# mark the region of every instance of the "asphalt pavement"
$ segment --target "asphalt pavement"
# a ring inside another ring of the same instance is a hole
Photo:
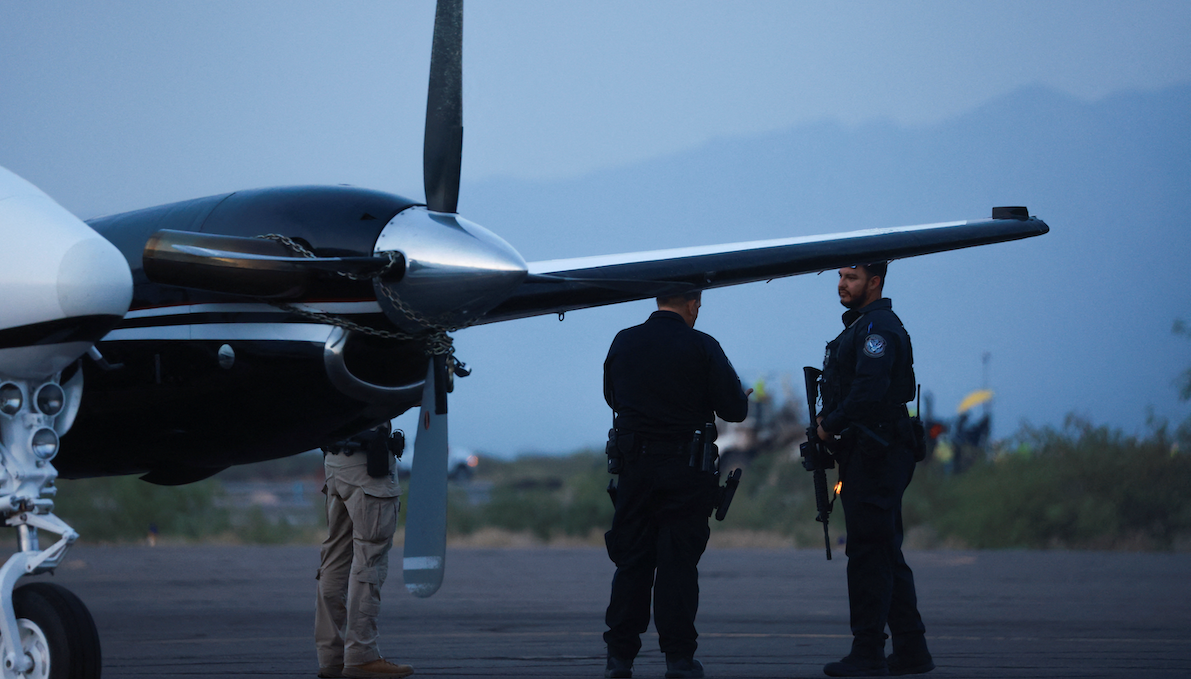
[[[930,645],[938,668],[931,677],[1191,677],[1191,554],[1117,553],[1054,551],[922,551],[906,553],[915,574]],[[193,546],[113,547],[75,546],[55,575],[37,576],[67,586],[85,601],[100,628],[105,677],[314,677],[317,669],[312,640],[317,546]],[[530,549],[448,549],[445,584],[434,597],[419,600],[404,591],[397,558],[386,586],[380,623],[382,652],[392,660],[412,664],[420,677],[603,677],[603,615],[613,568],[602,550],[592,548]],[[844,655],[849,648],[844,554],[828,562],[820,550],[725,549],[708,551],[701,564],[700,657],[710,677],[822,677],[821,666]],[[652,629],[635,666],[637,679],[662,678],[666,669]]]

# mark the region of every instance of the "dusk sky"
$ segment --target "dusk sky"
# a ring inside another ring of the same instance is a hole
[[[1191,83],[1191,2],[670,2],[467,1],[464,22],[464,156],[460,212],[500,232],[468,208],[468,187],[500,180],[552,182],[615,169],[699,148],[711,141],[753,137],[821,121],[856,126],[878,122],[911,129],[943,123],[1024,87],[1038,86],[1088,102]],[[0,2],[0,164],[31,181],[82,218],[247,188],[296,184],[350,184],[422,198],[421,149],[434,3],[430,0],[394,2]],[[451,437],[461,445],[509,454],[524,450],[568,450],[597,443],[602,429],[590,423],[531,432],[511,426],[493,442],[490,425],[457,414],[484,410],[486,401],[516,398],[518,385],[506,384],[456,395]],[[566,223],[544,250],[551,258],[650,249],[654,246],[621,240],[600,252],[572,249]],[[528,320],[478,334],[515,342],[566,341],[541,337],[543,324]],[[673,247],[769,237],[736,227],[711,240],[685,243],[683,225],[660,225]],[[586,322],[611,334],[648,310],[639,302],[631,312],[590,311]],[[1172,390],[1154,396],[1160,415],[1181,415]],[[788,235],[833,232],[870,225],[838,224],[788,230]],[[1114,423],[1132,429],[1141,424],[1143,403]],[[594,412],[603,406],[597,392],[586,401]],[[834,285],[821,278],[817,284],[829,299]],[[950,215],[954,220],[987,216],[980,213]],[[522,252],[534,249],[503,233]],[[591,419],[610,420],[605,408]]]
[[[818,120],[856,123],[878,119],[912,126],[941,121],[1026,85],[1044,85],[1089,101],[1122,91],[1146,90],[1191,81],[1191,5],[1185,2],[808,2],[472,1],[465,4],[464,90],[465,126],[464,181],[493,177],[558,178],[616,166],[696,146],[710,139],[754,134]],[[85,216],[96,210],[124,210],[224,190],[293,183],[348,183],[420,195],[422,129],[434,3],[429,0],[394,2],[211,2],[198,3],[122,2],[0,4],[0,151],[6,164]]]

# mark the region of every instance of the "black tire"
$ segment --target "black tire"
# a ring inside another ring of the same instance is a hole
[[[15,589],[13,593],[13,605],[22,633],[23,646],[41,645],[37,633],[44,637],[45,647],[29,648],[39,666],[31,676],[46,676],[50,679],[100,679],[102,666],[99,636],[92,617],[82,601],[70,591],[60,585],[44,582],[34,582]],[[48,673],[43,665],[48,658]]]

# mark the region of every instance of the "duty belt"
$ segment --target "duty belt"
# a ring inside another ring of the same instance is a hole
[[[687,448],[689,441],[678,440],[674,439],[649,439],[641,437],[638,446],[638,452],[642,455],[654,456],[687,454]]]

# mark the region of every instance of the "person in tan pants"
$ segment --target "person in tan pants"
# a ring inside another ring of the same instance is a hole
[[[399,678],[414,674],[412,666],[387,662],[379,652],[377,621],[380,608],[380,591],[388,572],[388,558],[397,524],[401,490],[396,479],[396,462],[388,447],[390,425],[386,423],[339,446],[324,450],[326,510],[329,536],[322,542],[316,605],[315,636],[319,667],[318,677]]]

